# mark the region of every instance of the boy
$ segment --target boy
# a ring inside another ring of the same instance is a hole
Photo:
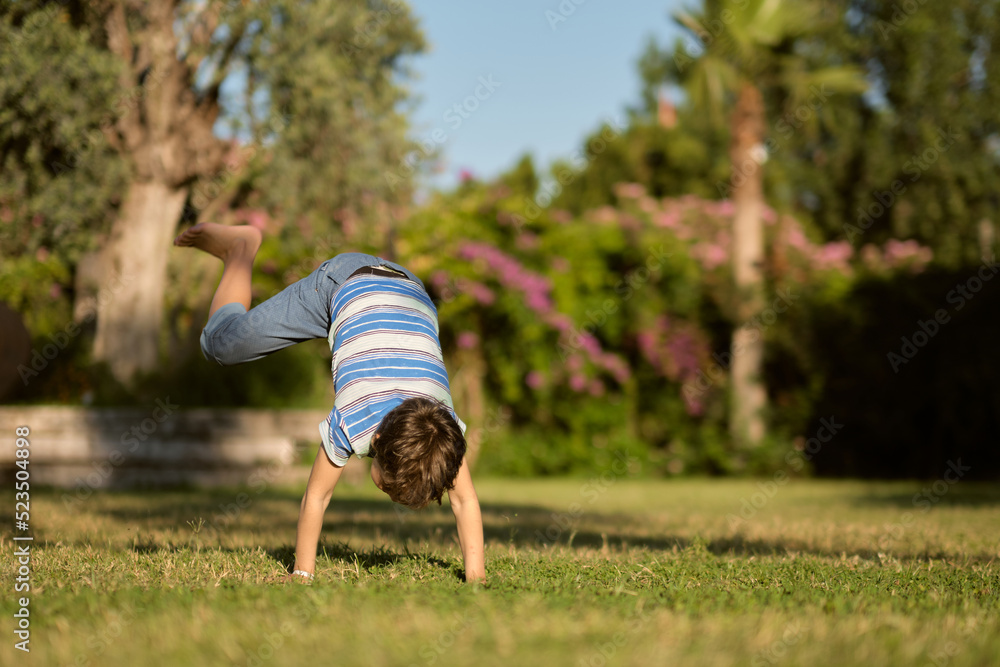
[[[372,456],[371,478],[394,501],[418,510],[447,492],[455,516],[467,581],[482,581],[485,577],[481,512],[465,457],[464,423],[454,414],[438,336],[437,312],[419,279],[402,266],[373,256],[356,253],[341,254],[323,263],[315,272],[250,310],[252,264],[263,237],[256,227],[200,223],[183,232],[173,241],[176,246],[196,247],[223,260],[223,274],[211,304],[201,343],[206,358],[224,365],[248,362],[304,340],[326,337],[330,341],[335,389],[334,409],[320,425],[322,444],[314,463],[300,508],[293,581],[312,580],[323,515],[349,455]]]

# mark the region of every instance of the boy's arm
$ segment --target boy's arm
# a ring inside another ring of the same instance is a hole
[[[297,530],[295,561],[294,569],[314,574],[317,547],[322,525],[324,513],[328,505],[343,468],[333,465],[321,445],[313,466],[301,504]],[[293,580],[305,580],[304,576],[293,576]]]
[[[456,519],[458,535],[462,551],[465,568],[466,582],[485,581],[483,526],[478,498],[473,485],[467,462],[464,458],[452,489],[448,491],[449,500]]]

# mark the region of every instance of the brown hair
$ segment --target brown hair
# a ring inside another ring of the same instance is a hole
[[[411,398],[405,400],[384,417],[377,430],[378,438],[373,438],[370,453],[377,458],[381,470],[383,490],[396,502],[419,510],[435,500],[440,504],[443,493],[453,486],[466,451],[466,441],[458,424],[447,406],[442,403],[424,398]]]

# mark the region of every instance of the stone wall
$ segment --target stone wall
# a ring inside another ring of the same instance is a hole
[[[270,480],[282,476],[297,481],[306,479],[309,470],[293,465],[298,457],[296,443],[308,446],[311,454],[319,445],[318,423],[328,414],[321,410],[180,409],[166,400],[145,409],[64,407],[60,406],[0,407],[0,469],[8,480],[15,463],[15,428],[29,426],[31,482],[62,487],[87,486],[93,488],[154,487],[187,484],[202,486],[246,484],[253,474],[265,472]],[[365,467],[353,461],[344,475],[356,479]]]

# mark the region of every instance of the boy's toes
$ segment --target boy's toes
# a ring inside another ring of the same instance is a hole
[[[189,246],[193,245],[193,242],[198,233],[196,227],[192,227],[177,235],[173,241],[173,245],[178,246]]]

